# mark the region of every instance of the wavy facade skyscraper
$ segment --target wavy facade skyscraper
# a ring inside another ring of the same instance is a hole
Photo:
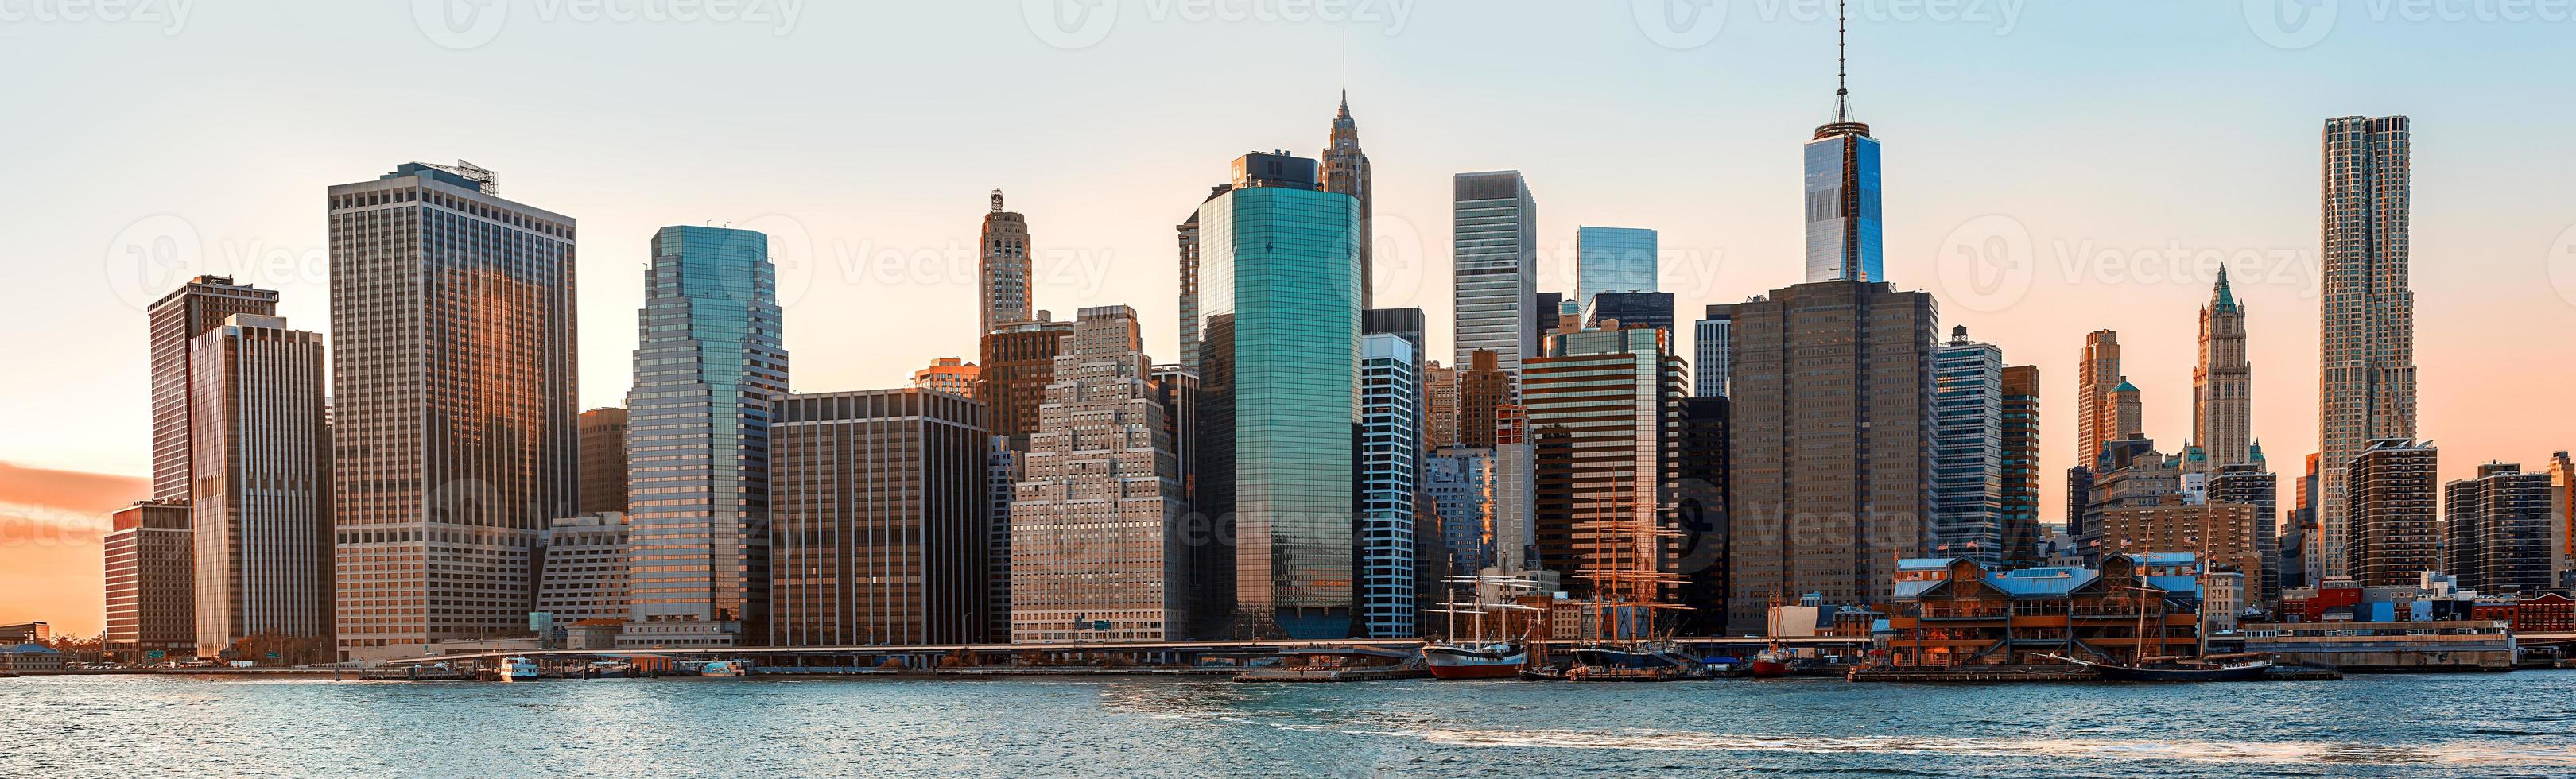
[[[2319,517],[2325,577],[2348,575],[2354,563],[2348,541],[2352,490],[2346,474],[2354,461],[2378,439],[2410,439],[2416,436],[2416,373],[2413,358],[2413,300],[2409,279],[2411,121],[2403,116],[2373,118],[2353,116],[2327,120],[2323,133],[2321,213],[2322,277],[2320,308],[2321,341],[2319,431],[2321,456]]]

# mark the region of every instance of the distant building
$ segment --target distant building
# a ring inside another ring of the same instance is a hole
[[[1678,334],[1674,331],[1675,319],[1673,294],[1666,292],[1602,292],[1593,296],[1587,305],[1583,321],[1584,328],[1601,328],[1614,321],[1621,327],[1644,327],[1662,331],[1677,342]]]
[[[2436,522],[2439,505],[2436,494],[2438,449],[2406,438],[2375,439],[2342,472],[2350,488],[2344,548],[2349,555],[2344,567],[2362,587],[2403,586],[2417,581],[2422,574],[2439,570],[2439,530]],[[2335,528],[2329,526],[2323,529],[2330,536]],[[2338,471],[2328,470],[2330,480]]]
[[[331,458],[332,435],[325,423],[325,352],[323,334],[289,329],[284,318],[235,313],[220,326],[199,335],[191,346],[191,485],[197,651],[211,658],[253,635],[276,635],[329,643],[335,626]]]
[[[1675,595],[1672,571],[1680,533],[1677,500],[1667,487],[1676,481],[1680,402],[1687,394],[1686,364],[1671,352],[1666,332],[1638,327],[1561,333],[1549,341],[1547,356],[1524,360],[1522,394],[1536,456],[1536,539],[1541,567],[1570,576],[1578,595],[1658,601]]]
[[[1537,331],[1531,329],[1536,305],[1536,206],[1523,176],[1515,170],[1456,174],[1453,178],[1453,256],[1456,365],[1468,365],[1475,350],[1493,351],[1501,370],[1518,371],[1521,360],[1538,355]]]
[[[2394,551],[2384,546],[2367,553],[2344,545],[2375,536],[2386,542],[2387,535],[2357,529],[2360,485],[2350,472],[2380,441],[2416,437],[2416,366],[2414,362],[2413,298],[2410,283],[2411,176],[2411,120],[2404,116],[2373,117],[2349,116],[2325,120],[2322,133],[2320,212],[2321,216],[2319,444],[2323,460],[2317,502],[2325,577],[2344,576],[2374,581],[2402,575],[2383,566],[2366,575],[2350,566]],[[2400,553],[2401,560],[2382,560],[2396,565],[2418,562],[2411,553]]]
[[[1356,273],[1360,288],[1359,306],[1364,309],[1374,308],[1373,293],[1373,190],[1369,160],[1362,148],[1345,90],[1321,157],[1319,189],[1348,195],[1356,202],[1358,219],[1356,225],[1357,262]]]
[[[630,557],[630,532],[624,512],[604,512],[551,519],[544,539],[535,611],[551,613],[559,625],[587,620],[612,620],[623,624],[631,614]]]
[[[66,666],[66,656],[62,653],[39,643],[26,643],[15,645],[0,645],[0,671],[60,671]]]
[[[2254,530],[2257,550],[2264,566],[2261,571],[2247,570],[2248,601],[2258,604],[2272,604],[2278,601],[2283,586],[2278,503],[2278,478],[2266,469],[2259,444],[2252,447],[2253,461],[2221,466],[2209,480],[2209,498],[2212,502],[2251,506],[2254,511]]]
[[[1456,444],[1471,448],[1489,448],[1495,445],[1497,407],[1509,401],[1514,391],[1514,377],[1512,373],[1501,369],[1498,355],[1489,350],[1476,350],[1458,372],[1458,388],[1459,430]]]
[[[2479,466],[2476,478],[2452,481],[2446,487],[2442,570],[2458,578],[2460,586],[2486,594],[2512,594],[2533,595],[2556,586],[2551,577],[2550,475],[2544,472],[2523,472],[2516,464],[2490,463]]]
[[[579,471],[580,513],[589,514],[609,511],[622,512],[626,510],[629,473],[626,446],[628,415],[626,409],[617,407],[602,407],[583,412],[578,418],[580,457]]]
[[[986,456],[986,489],[988,512],[987,568],[985,602],[988,616],[987,635],[999,640],[1008,640],[1011,635],[1011,525],[1012,504],[1016,501],[1017,484],[1026,477],[1027,454],[1014,448],[1009,436],[992,436],[987,439]]]
[[[1031,319],[1033,276],[1030,248],[1030,235],[1025,215],[1005,209],[1003,192],[997,188],[990,194],[990,211],[984,216],[979,243],[979,336]]]
[[[2559,451],[2552,454],[2547,472],[2550,479],[2549,543],[2551,564],[2550,580],[2558,588],[2576,591],[2576,461],[2572,461],[2568,451]]]
[[[1579,226],[1577,230],[1577,291],[1574,299],[1581,310],[1590,311],[1596,303],[1596,296],[1605,292],[1628,293],[1659,291],[1658,235],[1655,229]],[[1670,309],[1666,308],[1665,328],[1670,328]]]
[[[1678,601],[1692,610],[1682,613],[1680,632],[1686,635],[1730,635],[1728,621],[1728,487],[1729,481],[1728,440],[1729,402],[1724,396],[1700,396],[1679,400],[1678,432],[1673,453],[1677,478],[1673,490],[1678,504],[1679,553],[1674,560],[1674,572],[1681,576]]]
[[[1358,555],[1355,599],[1359,618],[1359,635],[1370,638],[1405,638],[1419,636],[1417,621],[1416,499],[1420,476],[1420,394],[1417,379],[1419,359],[1414,342],[1389,332],[1363,336],[1360,369],[1360,424],[1355,445],[1358,511],[1355,543]]]
[[[54,634],[49,623],[41,621],[0,625],[0,645],[23,643],[41,643],[50,641]]]
[[[2156,503],[2123,503],[2110,505],[2099,511],[2105,557],[2120,554],[2184,552],[2197,556],[2211,571],[2231,570],[2245,574],[2249,580],[2264,570],[2261,551],[2256,542],[2255,506],[2226,503],[2187,503],[2180,495],[2166,494]]]
[[[2046,564],[2047,557],[2042,550],[2039,488],[2041,427],[2040,372],[2036,366],[2006,366],[2002,372],[2002,560],[2004,567],[2028,567]]]
[[[1489,449],[1467,448],[1441,448],[1425,459],[1422,491],[1431,498],[1438,517],[1446,569],[1458,575],[1469,575],[1497,564],[1495,516],[1497,486],[1493,452]]]
[[[1965,326],[1953,328],[1949,341],[1934,351],[1933,448],[1933,554],[1946,557],[1969,557],[1988,567],[2000,566],[2004,558],[2004,451],[2003,354],[1994,344],[1970,341]]]
[[[1535,480],[1535,444],[1526,407],[1518,402],[1497,405],[1493,468],[1495,472],[1494,543],[1498,573],[1515,574],[1540,571],[1535,510],[1537,487]]]
[[[197,629],[194,602],[194,532],[189,508],[185,500],[145,500],[113,513],[103,544],[105,595],[105,652],[120,660],[194,657]],[[0,645],[31,640],[0,629]]]
[[[1803,147],[1806,279],[1809,283],[1832,281],[1886,282],[1883,264],[1882,198],[1880,168],[1880,142],[1870,135],[1870,126],[1850,117],[1846,95],[1838,89],[1835,120],[1817,128]]]
[[[280,293],[235,283],[230,276],[197,276],[148,307],[151,372],[151,400],[153,443],[153,498],[157,500],[187,500],[192,470],[190,465],[192,424],[188,416],[192,384],[198,374],[191,365],[191,345],[198,336],[223,324],[233,314],[275,316]]]
[[[917,389],[783,395],[774,406],[770,492],[770,646],[919,645],[986,641],[987,524],[985,407],[968,398]],[[857,539],[885,539],[863,545]]]
[[[1011,642],[1158,641],[1187,638],[1194,582],[1188,578],[1191,548],[1173,528],[1186,512],[1177,451],[1165,419],[1166,406],[1156,395],[1135,312],[1124,306],[1082,308],[1046,393],[1039,430],[1032,438],[1024,477],[1016,486],[1010,512]]]
[[[1039,311],[1035,321],[1017,323],[983,336],[980,342],[981,365],[974,397],[990,409],[993,434],[1010,437],[1012,448],[1025,451],[1029,437],[1036,432],[1045,387],[1052,382],[1054,362],[1061,347],[1060,340],[1072,331],[1072,322],[1052,322],[1049,312]]]
[[[2219,268],[2210,303],[2200,310],[2199,358],[2193,373],[2193,442],[2207,451],[2210,470],[2254,461],[2252,426],[2252,367],[2248,358],[2245,308],[2235,300],[2228,282],[2225,266]]]
[[[2321,466],[2319,453],[2311,453],[2304,458],[2304,469],[2294,484],[2294,506],[2284,542],[2284,587],[2317,587],[2324,581],[2323,541],[2318,519],[2318,509]],[[2294,555],[2298,566],[2288,565]],[[2296,535],[2296,543],[2290,543],[2289,535]]]
[[[1425,444],[1430,451],[1458,445],[1461,432],[1460,388],[1460,370],[1443,366],[1438,361],[1430,361],[1424,366],[1423,391],[1425,398],[1426,431]]]
[[[937,358],[928,366],[913,373],[913,385],[918,388],[971,397],[977,380],[978,370],[976,364],[964,362],[961,358]]]
[[[1199,307],[1198,278],[1201,255],[1198,211],[1194,207],[1186,220],[1176,226],[1179,265],[1178,294],[1180,368],[1194,372],[1199,369],[1200,328],[1202,324]],[[1231,183],[1213,186],[1202,203],[1232,190]]]
[[[1710,306],[1703,318],[1695,322],[1695,371],[1693,384],[1697,397],[1724,396],[1728,394],[1731,357],[1729,349],[1731,323],[1731,313],[1726,305]]]
[[[2146,438],[2106,442],[2097,474],[2087,474],[2085,500],[2079,512],[2082,528],[2073,538],[2078,555],[2083,565],[2096,565],[2108,555],[2139,551],[2188,551],[2124,548],[2106,524],[2105,513],[2117,507],[2161,506],[2168,497],[2183,493],[2179,458],[2170,458],[2155,449],[2155,442]]]
[[[1536,302],[1527,318],[1536,342],[1543,343],[1545,338],[1559,331],[1563,321],[1562,310],[1570,304],[1563,292],[1537,292],[1534,298]],[[1576,312],[1579,319],[1580,307],[1576,306]]]

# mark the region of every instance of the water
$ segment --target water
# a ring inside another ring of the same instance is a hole
[[[2226,776],[2576,776],[2576,671],[2497,675],[2368,676],[2337,682],[2155,686],[2111,685],[1924,686],[1849,683],[1820,679],[1583,685],[1510,682],[1241,685],[1212,680],[920,681],[790,678],[554,681],[531,684],[345,682],[227,677],[32,677],[0,681],[0,776],[314,776],[467,777],[867,775],[1363,776],[1776,775],[2221,777]]]

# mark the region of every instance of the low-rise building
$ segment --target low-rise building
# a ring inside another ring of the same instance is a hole
[[[2553,592],[2534,597],[2523,598],[2518,602],[2511,618],[2512,628],[2518,634],[2547,633],[2576,633],[2576,601],[2566,595]]]
[[[59,671],[65,667],[65,654],[44,645],[35,643],[25,643],[12,646],[0,647],[0,670],[17,671]]]
[[[2054,663],[2041,655],[2117,661],[2156,656],[2194,654],[2199,638],[2201,600],[2199,559],[2183,552],[2108,556],[2100,568],[2044,567],[1995,572],[1968,558],[1931,558],[1898,560],[1894,612],[1888,618],[1888,647],[1894,664],[1940,666]]]

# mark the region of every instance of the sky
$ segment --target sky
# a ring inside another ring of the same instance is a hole
[[[1134,306],[1156,359],[1176,357],[1173,230],[1242,152],[1281,149],[1315,157],[1326,140],[1346,52],[1350,102],[1374,168],[1378,303],[1425,308],[1436,345],[1450,343],[1448,177],[1462,171],[1520,169],[1537,199],[1543,290],[1571,290],[1577,225],[1656,228],[1682,316],[1802,280],[1799,147],[1833,110],[1834,6],[1814,0],[1050,0],[932,3],[783,0],[438,0],[368,3],[225,0],[0,1],[0,149],[6,339],[0,339],[0,475],[0,569],[39,583],[0,589],[0,622],[37,618],[86,634],[99,624],[96,537],[109,509],[147,495],[148,415],[144,306],[190,275],[211,272],[280,291],[290,324],[328,332],[324,188],[378,177],[402,162],[467,160],[499,172],[501,196],[577,218],[583,405],[622,405],[650,234],[666,224],[732,224],[772,235],[796,391],[892,388],[935,357],[974,355],[974,240],[992,188],[1029,219],[1038,265],[1037,307]],[[2413,267],[2423,436],[2442,446],[2445,479],[2492,459],[2533,465],[2576,442],[2563,392],[2576,378],[2565,344],[2576,318],[2576,146],[2560,142],[2576,119],[2564,79],[2576,27],[2566,8],[2459,0],[2209,0],[2189,3],[1866,0],[1852,4],[1849,61],[1853,111],[1884,144],[1886,267],[1893,284],[1935,294],[1943,320],[2043,371],[2043,517],[2055,520],[2073,450],[2073,373],[2086,331],[2118,329],[2151,435],[2172,450],[2186,437],[2197,310],[2223,261],[2250,316],[2257,433],[2285,481],[2315,440],[2319,128],[2329,116],[2413,117]]]

